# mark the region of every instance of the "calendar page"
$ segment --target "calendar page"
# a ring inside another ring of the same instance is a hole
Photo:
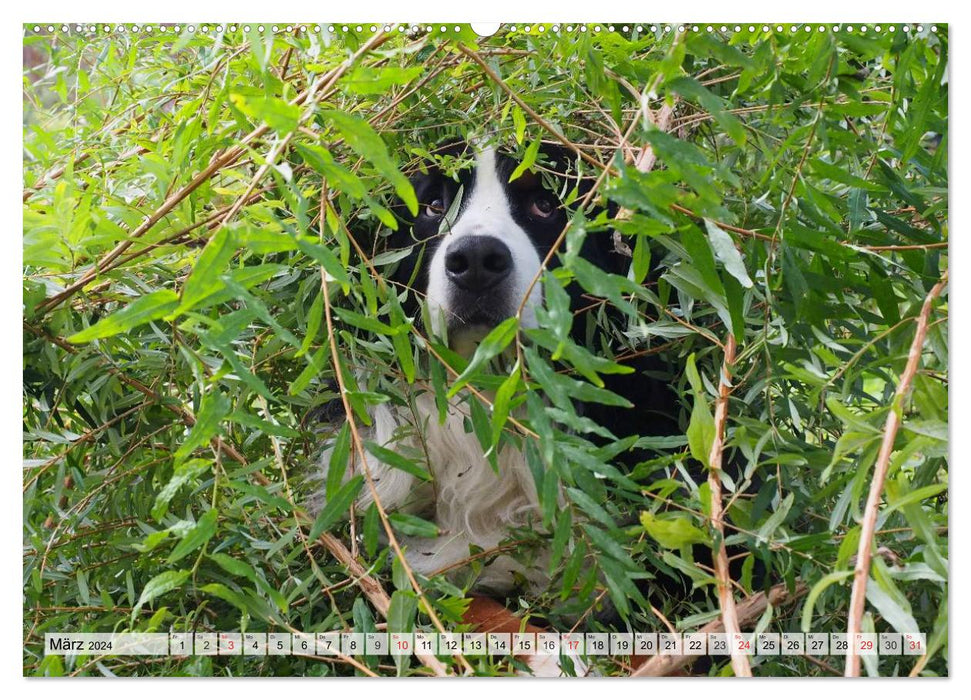
[[[557,678],[947,676],[949,548],[949,26],[935,21],[769,22],[723,7],[717,21],[660,21],[647,6],[630,6],[626,21],[375,21],[329,21],[323,4],[298,21],[241,21],[188,22],[39,21],[22,24],[23,675],[34,677],[553,677]]]

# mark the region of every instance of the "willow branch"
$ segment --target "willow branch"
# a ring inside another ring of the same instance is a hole
[[[716,583],[722,620],[726,633],[732,636],[740,632],[738,615],[733,595],[726,547],[724,542],[725,536],[720,472],[722,471],[722,462],[727,416],[728,401],[732,388],[730,384],[731,369],[735,362],[736,344],[734,335],[729,334],[724,347],[724,357],[719,385],[719,395],[716,402],[715,419],[715,433],[709,456],[708,482],[710,487],[712,526],[718,533],[717,544],[714,550],[714,564]],[[752,677],[752,672],[747,656],[733,653],[731,657],[731,664],[736,676],[743,677]]]
[[[860,658],[853,640],[861,630],[872,552],[872,548],[884,484],[888,471],[897,433],[900,426],[905,402],[918,369],[928,326],[928,321],[933,303],[948,282],[948,270],[927,295],[917,320],[915,336],[910,348],[906,366],[895,393],[891,409],[886,419],[881,446],[878,455],[864,511],[854,573],[849,612],[847,632],[849,642],[845,670],[845,677],[855,677],[860,675]]]

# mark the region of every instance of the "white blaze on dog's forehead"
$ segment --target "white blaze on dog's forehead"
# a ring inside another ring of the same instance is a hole
[[[476,161],[476,173],[474,193],[487,202],[491,200],[506,203],[505,191],[499,179],[496,166],[496,154],[493,148],[487,148],[479,152]]]
[[[476,166],[472,190],[458,220],[451,231],[457,236],[468,235],[491,235],[505,240],[513,227],[518,228],[513,220],[504,186],[498,174],[496,151],[490,147],[479,151],[476,157]]]

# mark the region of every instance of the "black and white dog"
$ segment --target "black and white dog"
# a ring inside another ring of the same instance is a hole
[[[448,338],[451,348],[468,356],[490,330],[522,308],[521,323],[526,328],[537,325],[536,309],[543,304],[542,284],[531,284],[569,219],[559,193],[544,184],[552,179],[528,170],[510,182],[516,161],[492,148],[474,148],[463,143],[444,147],[437,153],[467,161],[471,166],[450,177],[432,162],[412,179],[420,207],[416,217],[407,217],[388,241],[388,248],[411,251],[399,264],[391,282],[409,286],[427,302],[429,331]],[[373,426],[367,438],[392,450],[419,458],[433,478],[427,483],[368,454],[368,467],[383,509],[419,515],[436,523],[440,535],[432,539],[400,537],[410,567],[427,576],[453,568],[470,558],[470,551],[495,549],[516,528],[535,528],[542,521],[535,482],[522,453],[514,449],[499,450],[497,474],[490,465],[476,436],[467,427],[468,407],[460,396],[452,401],[441,424],[432,391],[424,391],[408,407],[382,404],[373,409]],[[475,583],[475,589],[503,595],[524,581],[534,589],[547,584],[548,558],[540,552],[532,559],[501,554],[489,559]],[[613,239],[607,232],[584,242],[581,254],[597,266],[619,269],[628,263],[613,251]],[[565,193],[583,185],[570,171],[572,160],[565,151],[548,150],[541,161]],[[364,488],[358,504],[365,507],[374,500],[371,490]]]

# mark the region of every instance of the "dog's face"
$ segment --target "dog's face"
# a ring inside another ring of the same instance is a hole
[[[411,254],[403,261],[393,279],[411,286],[427,299],[432,333],[441,334],[446,330],[451,345],[458,350],[473,345],[501,321],[515,315],[522,305],[521,323],[527,327],[536,326],[535,308],[542,303],[542,285],[533,284],[549,251],[567,223],[567,214],[557,194],[545,186],[541,172],[526,172],[510,182],[517,161],[490,148],[483,148],[470,157],[470,167],[459,171],[456,180],[432,165],[412,179],[419,204],[418,216],[407,219],[391,241],[391,248],[413,247]],[[453,152],[472,154],[469,146],[452,147]]]

